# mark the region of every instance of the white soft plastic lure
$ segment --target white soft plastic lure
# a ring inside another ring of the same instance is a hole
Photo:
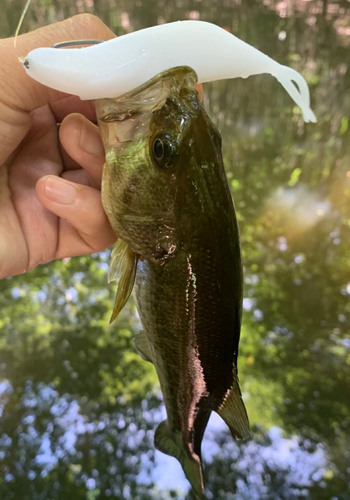
[[[258,50],[221,28],[211,23],[199,21],[178,21],[141,30],[92,46],[67,50],[52,48],[39,48],[30,52],[23,62],[27,72],[33,79],[54,89],[78,96],[82,99],[114,98],[130,91],[162,72],[175,66],[190,66],[197,74],[199,83],[266,73],[273,75],[281,84],[300,108],[305,122],[316,122],[316,118],[310,107],[309,89],[305,80],[297,71],[278,63]]]

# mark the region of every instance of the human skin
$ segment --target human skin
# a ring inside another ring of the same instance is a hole
[[[115,36],[101,20],[89,14],[83,14],[20,36],[15,47],[13,38],[0,40],[0,266],[0,279],[23,273],[49,261],[101,251],[112,244],[116,239],[101,204],[100,186],[104,159],[104,151],[97,126],[94,103],[50,89],[32,80],[25,72],[18,59],[24,56],[32,49],[72,39],[96,39],[107,40]],[[198,91],[202,96],[202,89],[199,85]]]
[[[95,119],[94,104],[90,101],[83,102],[78,98],[52,90],[37,83],[28,77],[18,59],[36,47],[49,46],[64,40],[93,38],[107,40],[115,35],[97,18],[90,15],[79,15],[65,21],[45,27],[19,37],[15,49],[13,39],[0,40],[0,263],[0,278],[11,276],[28,271],[38,265],[57,259],[100,251],[113,243],[116,239],[101,205],[100,186],[102,169],[104,161],[104,152],[97,126],[92,123]]]

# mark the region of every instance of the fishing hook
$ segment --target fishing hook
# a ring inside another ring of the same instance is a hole
[[[91,39],[87,39],[85,40],[77,40],[65,41],[56,43],[51,47],[56,48],[58,48],[71,47],[83,45],[95,45],[103,42],[103,40]]]

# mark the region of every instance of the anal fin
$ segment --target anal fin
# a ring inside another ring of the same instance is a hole
[[[240,440],[250,436],[250,429],[249,422],[239,386],[238,379],[235,379],[234,385],[225,401],[217,411],[217,412],[222,418],[228,426],[234,439]]]
[[[114,304],[112,315],[110,319],[111,324],[116,318],[125,305],[130,296],[134,285],[136,273],[138,256],[121,240],[119,238],[112,252],[111,258],[111,262],[108,277],[108,282],[118,280],[118,287]]]

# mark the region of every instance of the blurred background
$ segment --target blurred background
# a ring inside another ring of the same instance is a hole
[[[244,310],[239,365],[241,385],[253,430],[252,441],[235,444],[219,417],[212,417],[203,444],[204,468],[208,499],[243,500],[305,499],[346,500],[350,498],[350,104],[350,3],[346,0],[172,0],[33,0],[24,22],[22,32],[86,11],[98,15],[119,35],[155,24],[183,19],[199,19],[216,23],[280,62],[298,69],[307,79],[318,123],[305,125],[289,96],[273,78],[265,75],[204,85],[204,105],[222,133],[225,165],[239,218],[245,275]],[[132,300],[112,327],[108,325],[115,291],[106,283],[110,251],[52,263],[21,276],[0,281],[0,496],[1,500],[188,499],[188,485],[176,460],[154,451],[153,438],[155,428],[165,415],[154,367],[142,360],[134,351],[132,339],[141,327]],[[1,0],[0,36],[13,36],[24,1]]]

